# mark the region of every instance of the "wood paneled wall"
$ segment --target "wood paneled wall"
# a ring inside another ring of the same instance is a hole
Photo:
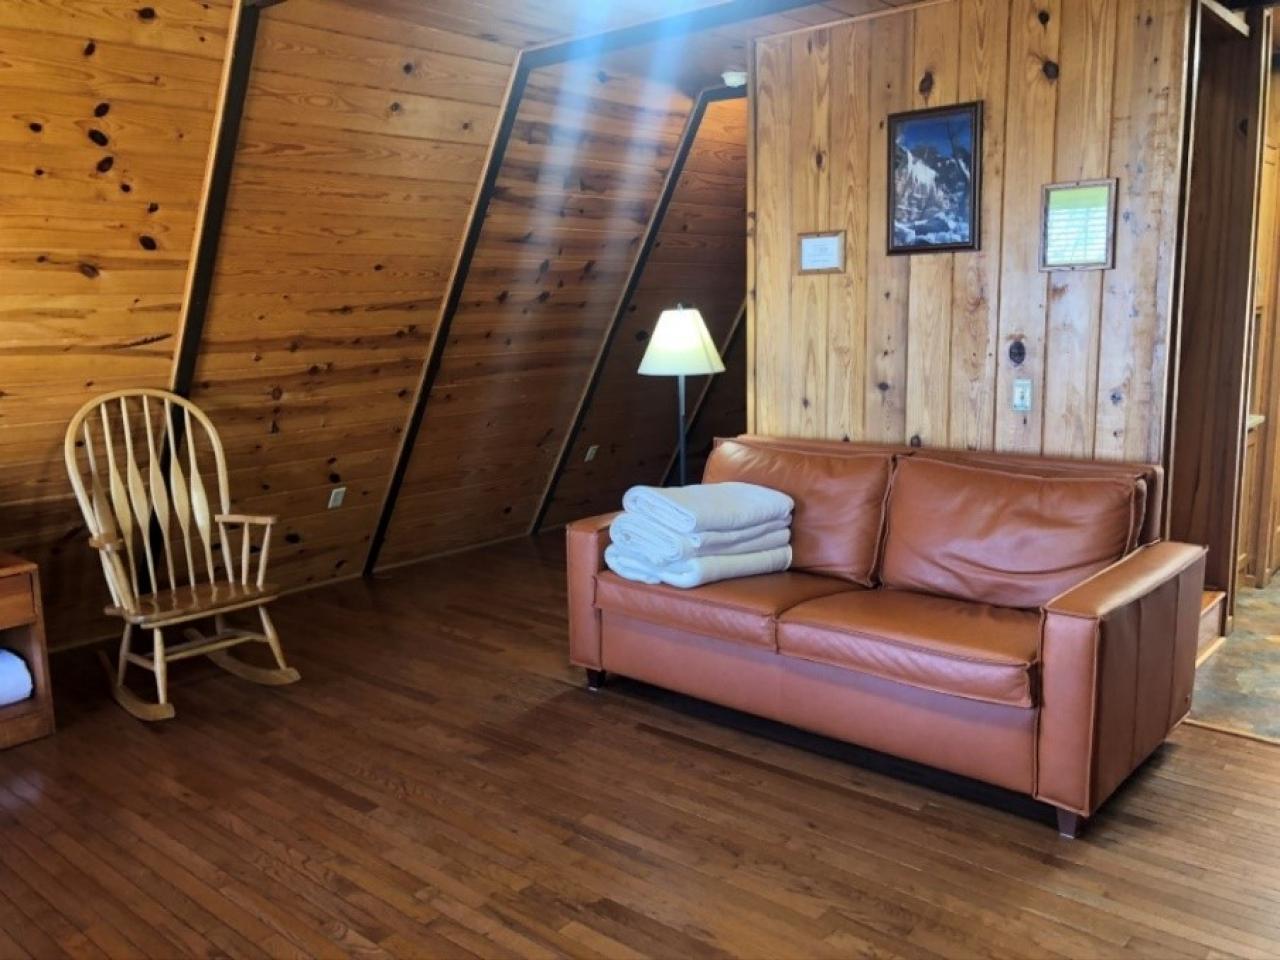
[[[723,353],[726,372],[712,379],[698,409],[692,413],[688,436],[688,475],[692,482],[697,482],[702,476],[716,438],[735,436],[745,431],[747,419],[747,344],[745,316],[740,321]]]
[[[746,291],[746,250],[747,102],[744,98],[709,103],[695,135],[645,267],[602,365],[600,379],[547,510],[544,528],[618,508],[623,492],[634,483],[661,484],[674,450],[677,409],[674,380],[669,377],[641,377],[636,372],[660,312],[681,301],[700,308],[714,342],[723,344],[740,309]],[[689,411],[706,386],[706,378],[688,378]],[[596,459],[586,462],[586,451],[597,446]],[[746,429],[744,416],[734,432]]]
[[[146,5],[103,0],[3,0],[0,11],[0,547],[39,562],[51,642],[100,635],[108,626],[101,612],[109,597],[68,483],[61,453],[65,428],[75,410],[93,395],[118,387],[167,386],[230,21],[229,0],[149,0]]]
[[[579,60],[532,71],[444,352],[380,558],[384,566],[524,533],[529,529],[644,234],[691,105],[689,98],[663,83],[610,72],[604,62]]]
[[[757,42],[756,54],[755,209],[752,406],[755,430],[764,433],[874,440],[1088,457],[1158,460],[1162,458],[1181,161],[1188,25],[1187,0],[944,0],[935,4]],[[982,247],[979,252],[886,256],[887,113],[971,100],[984,101]],[[1041,187],[1048,182],[1108,176],[1120,179],[1116,268],[1107,272],[1045,273],[1038,271]],[[798,232],[845,229],[848,270],[835,276],[800,277],[794,259]],[[1033,412],[1011,410],[1013,379],[1033,380]],[[1008,350],[1019,341],[1026,360],[1015,365]]]
[[[574,0],[290,0],[263,10],[193,391],[227,437],[238,506],[282,515],[272,566],[288,588],[359,572],[435,328],[517,49],[710,4],[718,0],[629,0],[593,5]],[[41,563],[52,643],[65,646],[108,634],[105,588],[65,480],[60,450],[64,426],[79,403],[105,389],[170,382],[232,11],[232,0],[6,0],[0,4],[0,430],[0,544]],[[740,64],[750,37],[901,2],[897,0],[836,0],[710,31],[685,45],[618,52],[614,61],[576,61],[534,72],[415,454],[382,562],[414,559],[526,530],[570,421],[691,102],[675,89]],[[326,511],[327,492],[338,483],[349,487],[345,507]],[[634,76],[657,63],[667,80],[654,86]]]
[[[263,10],[213,285],[192,394],[220,427],[227,445],[238,509],[280,515],[279,541],[272,549],[273,579],[288,587],[360,572],[510,77],[514,49],[485,40],[444,30],[348,0],[304,0]],[[347,486],[344,506],[329,511],[328,494],[339,483]]]

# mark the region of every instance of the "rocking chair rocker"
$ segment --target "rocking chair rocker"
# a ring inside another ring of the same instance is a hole
[[[265,580],[274,517],[231,514],[227,468],[220,438],[210,419],[190,401],[163,390],[139,389],[108,393],[81,407],[68,426],[64,450],[69,477],[90,533],[90,546],[98,551],[113,604],[106,612],[125,621],[115,670],[103,654],[103,662],[112,677],[112,695],[132,716],[149,721],[169,719],[176,713],[168,697],[167,669],[170,662],[203,655],[230,673],[258,684],[281,685],[298,681],[299,673],[286,665],[280,641],[265,605],[278,596],[278,589]],[[157,703],[146,702],[124,684],[129,664],[149,670],[155,675]],[[275,659],[275,668],[256,666],[230,655],[230,648],[246,642],[267,643]],[[212,515],[200,465],[212,458],[215,469],[219,512]],[[164,631],[211,617],[215,631],[207,636],[189,625],[183,628],[184,641],[169,646]],[[256,609],[262,630],[258,631],[229,626],[227,614]],[[135,630],[151,632],[151,653],[135,652],[130,646]],[[240,530],[239,565],[233,563],[232,530]],[[254,531],[261,529],[256,566],[252,562]],[[158,574],[168,574],[166,590]]]

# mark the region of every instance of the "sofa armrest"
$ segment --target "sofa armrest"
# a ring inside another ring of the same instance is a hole
[[[604,569],[603,554],[610,541],[609,526],[619,513],[615,512],[572,522],[566,527],[568,608],[570,648],[570,661],[576,665],[597,670],[602,669],[600,614],[595,605],[596,575]]]
[[[1157,748],[1190,708],[1206,553],[1203,547],[1164,541],[1139,550],[1050,601],[1044,608],[1041,644],[1041,711],[1037,751],[1037,798],[1088,817]]]

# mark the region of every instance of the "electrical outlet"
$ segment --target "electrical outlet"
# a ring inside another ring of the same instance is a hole
[[[598,453],[599,445],[593,444],[588,447],[584,457],[584,462],[592,462]]]
[[[1013,381],[1012,388],[1012,408],[1014,412],[1023,413],[1031,413],[1033,402],[1033,383],[1031,379],[1025,378],[1018,378]]]
[[[335,509],[341,507],[345,498],[346,486],[338,486],[331,490],[328,501],[328,509]]]

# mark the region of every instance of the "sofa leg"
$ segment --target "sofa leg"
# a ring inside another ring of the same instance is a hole
[[[1058,808],[1057,813],[1058,831],[1061,836],[1068,839],[1076,839],[1086,819],[1075,812]]]
[[[598,670],[586,668],[586,686],[589,691],[596,692],[607,682],[607,673],[603,670]]]

